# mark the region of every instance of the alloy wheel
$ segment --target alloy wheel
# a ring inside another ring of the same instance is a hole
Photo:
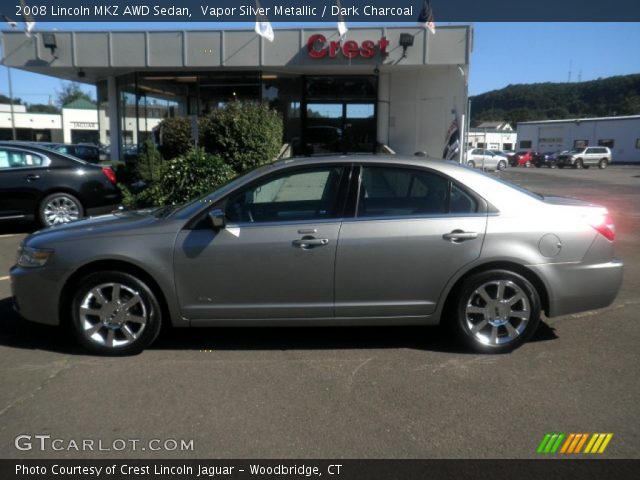
[[[53,225],[71,222],[80,219],[80,206],[72,199],[65,195],[57,195],[50,198],[45,205],[43,211],[44,219],[47,225]]]
[[[531,307],[527,296],[521,287],[511,280],[492,280],[483,284],[472,292],[466,303],[464,320],[471,335],[479,342],[484,345],[493,346],[509,344],[523,334],[531,318]]]
[[[149,318],[148,311],[140,293],[129,286],[119,283],[103,283],[89,290],[82,299],[79,308],[79,317],[82,328],[82,333],[89,341],[108,348],[121,347],[127,346],[136,341],[145,329]]]

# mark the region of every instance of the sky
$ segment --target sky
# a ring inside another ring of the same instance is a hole
[[[584,81],[616,75],[640,73],[640,23],[473,23],[474,39],[469,81],[469,94],[474,95],[513,84],[547,82],[567,82],[571,69],[571,81]],[[158,29],[253,28],[253,23],[222,24],[218,23],[112,23],[39,23],[35,30],[79,30]],[[12,76],[14,97],[18,97],[29,103],[48,103],[54,101],[61,86],[61,80],[12,69]],[[6,69],[0,66],[0,93],[8,96],[8,82]],[[85,90],[95,98],[95,87],[87,86]],[[276,34],[278,26],[284,27],[293,25],[273,23]]]

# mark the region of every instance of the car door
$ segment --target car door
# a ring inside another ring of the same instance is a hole
[[[363,317],[425,317],[434,312],[446,284],[456,272],[479,256],[486,228],[486,206],[483,201],[442,175],[427,169],[370,165],[364,164],[359,175],[359,190],[355,217],[343,219],[336,258],[335,316],[344,318]]]
[[[40,196],[48,174],[47,169],[49,161],[46,157],[29,151],[8,147],[0,146],[0,218],[21,218],[35,213],[38,200]]]
[[[483,154],[484,156],[484,168],[487,169],[496,169],[497,167],[497,159],[498,157],[492,152],[488,150],[484,150]]]
[[[265,177],[230,194],[213,208],[224,210],[226,227],[215,230],[206,217],[178,234],[174,257],[176,288],[182,314],[195,325],[227,319],[274,319],[333,318],[334,263],[350,166],[326,165],[290,169]]]

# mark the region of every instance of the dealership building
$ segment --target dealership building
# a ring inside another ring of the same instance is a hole
[[[592,146],[605,146],[611,149],[613,162],[640,162],[640,115],[627,116],[588,118],[523,122],[518,123],[517,134],[519,150],[534,150],[542,152],[552,152]]]
[[[97,119],[98,141],[110,145],[112,158],[120,158],[125,145],[139,143],[148,137],[162,118],[173,116],[200,116],[232,100],[266,102],[281,113],[284,125],[284,140],[295,154],[374,152],[386,148],[401,154],[424,152],[437,158],[442,155],[448,130],[456,116],[459,125],[467,104],[467,84],[472,37],[471,26],[439,26],[436,33],[412,25],[404,27],[352,27],[341,40],[335,28],[277,29],[272,43],[250,30],[127,31],[60,31],[38,32],[29,38],[20,32],[3,32],[6,66],[63,79],[88,83],[97,87],[97,115],[80,123],[85,126]]]

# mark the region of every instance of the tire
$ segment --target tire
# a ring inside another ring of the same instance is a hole
[[[601,159],[598,165],[599,167],[599,169],[606,169],[609,163],[607,159],[606,158],[602,158],[604,159]]]
[[[582,169],[584,166],[582,159],[576,159],[573,166],[576,169]]]
[[[531,338],[539,326],[541,307],[539,295],[534,286],[523,276],[507,270],[491,270],[471,275],[464,280],[454,303],[455,313],[450,323],[456,336],[471,350],[481,353],[504,353],[512,351]],[[491,304],[485,300],[484,296],[497,302]],[[507,304],[509,299],[517,299],[512,305]]]
[[[475,162],[472,160],[471,160],[467,162],[467,165],[472,168],[475,168]]]
[[[557,165],[559,169],[563,169],[564,168],[564,164],[561,164]]]
[[[499,161],[497,167],[498,171],[502,171],[506,169],[507,167],[507,165],[505,161]]]
[[[74,195],[64,192],[56,192],[45,197],[40,203],[38,209],[38,218],[40,222],[44,227],[48,227],[54,225],[66,223],[77,220],[84,217],[84,209],[81,202]]]
[[[137,354],[152,343],[159,334],[162,322],[162,312],[155,294],[142,280],[128,273],[113,271],[103,271],[90,274],[78,283],[79,287],[75,294],[71,303],[71,328],[76,339],[84,348],[95,354],[112,356]],[[118,301],[114,306],[114,295],[118,297]]]
[[[525,163],[525,167],[528,168],[532,167],[531,166],[531,161],[526,161]]]

